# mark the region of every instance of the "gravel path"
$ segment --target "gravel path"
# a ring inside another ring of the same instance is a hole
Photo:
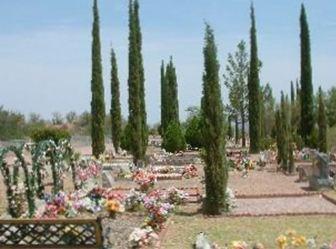
[[[236,215],[243,214],[263,215],[286,214],[294,214],[317,213],[331,213],[336,214],[336,206],[322,197],[318,195],[313,196],[299,197],[273,198],[253,199],[237,199],[236,203],[237,207],[233,209],[232,214]]]

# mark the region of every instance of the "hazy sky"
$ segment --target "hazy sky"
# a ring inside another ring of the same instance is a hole
[[[25,113],[38,112],[48,119],[54,111],[66,112],[71,111],[82,112],[90,108],[90,97],[92,1],[85,0],[0,0],[0,85],[0,106]],[[222,74],[225,66],[228,52],[234,51],[237,44],[241,39],[248,41],[250,24],[249,15],[250,0],[140,0],[141,12],[141,23],[143,35],[143,51],[146,81],[146,98],[149,123],[159,122],[160,112],[160,63],[162,59],[168,60],[170,55],[173,55],[177,70],[181,116],[185,117],[185,109],[191,105],[198,105],[200,101],[203,65],[202,51],[205,19],[214,28],[218,47]],[[277,94],[281,90],[289,91],[289,80],[295,80],[299,75],[299,17],[301,1],[291,0],[255,0],[258,37],[259,55],[264,64],[261,73],[261,83],[270,82]],[[321,85],[325,90],[336,83],[336,0],[309,0],[305,1],[311,33],[314,87]],[[123,116],[127,117],[127,94],[128,0],[99,0],[101,23],[101,30],[105,99],[108,111],[110,103],[109,59],[111,45],[115,48],[118,58]]]

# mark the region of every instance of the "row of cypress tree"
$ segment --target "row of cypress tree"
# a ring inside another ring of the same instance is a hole
[[[129,114],[127,127],[130,150],[134,158],[136,165],[144,160],[148,142],[148,131],[145,98],[145,82],[142,51],[142,35],[140,25],[138,0],[129,0],[129,73],[128,77],[129,107]],[[92,34],[93,39],[92,44],[92,66],[91,89],[92,94],[91,107],[92,120],[91,123],[92,153],[96,158],[105,151],[104,123],[105,119],[105,110],[104,91],[102,71],[101,54],[99,19],[97,0],[94,0],[93,9],[93,17],[94,15]],[[118,151],[122,134],[121,119],[120,94],[120,84],[118,76],[118,71],[116,55],[112,49],[111,56],[111,109],[110,111],[112,119],[112,139],[114,147]]]

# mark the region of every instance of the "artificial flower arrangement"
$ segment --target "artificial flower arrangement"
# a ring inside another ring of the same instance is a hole
[[[144,246],[147,246],[152,244],[159,239],[157,233],[153,231],[153,229],[149,226],[147,226],[143,228],[135,228],[131,234],[130,235],[128,239],[129,244],[130,248],[140,248]]]
[[[100,176],[102,172],[102,166],[100,162],[94,159],[82,159],[76,168],[76,181],[78,181],[81,188],[86,187],[89,180],[93,180]]]
[[[111,218],[115,218],[117,213],[121,213],[125,211],[124,205],[117,199],[111,199],[106,202],[106,209],[108,212]]]
[[[152,191],[152,192],[146,195],[143,199],[143,204],[145,209],[147,210],[148,216],[146,220],[146,224],[152,227],[155,231],[159,231],[163,228],[163,224],[168,220],[169,214],[173,211],[174,207],[174,205],[173,205],[168,202],[164,202],[161,198],[163,196],[161,192],[157,191]]]
[[[131,211],[131,212],[139,210],[143,202],[143,197],[144,199],[145,194],[141,192],[134,189],[131,189],[129,193],[126,196],[124,202],[126,211]]]
[[[185,192],[174,187],[172,187],[168,189],[167,194],[167,199],[170,204],[177,205],[179,205],[184,204],[188,197],[188,193]]]
[[[150,172],[146,171],[142,169],[137,169],[139,170],[134,171],[133,176],[133,181],[137,183],[140,187],[140,191],[145,192],[149,191],[150,189],[154,187],[154,185],[157,180],[156,175]]]
[[[275,239],[276,247],[276,248],[281,249],[292,249],[296,248],[309,249],[314,249],[318,248],[315,240],[314,238],[308,239],[305,237],[297,233],[293,230],[289,230],[285,234],[278,236],[276,240]],[[251,248],[245,241],[233,241],[227,246],[223,248],[226,249],[250,249],[248,248],[257,249],[266,249],[266,248],[263,244],[259,243],[254,244]],[[336,249],[336,241],[330,245],[326,244],[324,244],[320,247],[319,248],[322,249]],[[216,245],[217,246],[213,248],[219,249],[220,247]]]
[[[183,173],[182,174],[184,178],[188,179],[193,178],[198,176],[198,174],[196,166],[192,164],[185,166],[183,170]]]

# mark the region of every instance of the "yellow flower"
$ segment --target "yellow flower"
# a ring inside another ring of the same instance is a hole
[[[303,236],[294,236],[292,239],[292,245],[296,247],[306,246],[307,242],[306,238]]]
[[[231,247],[229,248],[234,249],[245,249],[247,248],[247,244],[245,242],[241,241],[234,241],[231,243]]]
[[[287,245],[287,237],[283,235],[281,235],[276,239],[277,245],[278,243],[278,248],[281,249],[285,249]]]
[[[106,206],[107,211],[112,213],[121,212],[123,211],[123,208],[121,203],[117,200],[114,199],[112,200],[107,201]]]

